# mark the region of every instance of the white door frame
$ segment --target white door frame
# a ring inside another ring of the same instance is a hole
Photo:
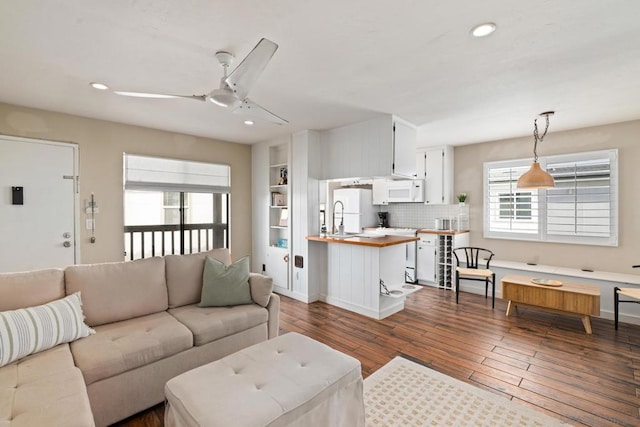
[[[74,224],[74,239],[73,243],[74,253],[74,264],[78,264],[80,261],[80,240],[79,189],[79,146],[77,143],[56,141],[40,139],[20,137],[11,135],[0,134],[1,138],[22,142],[68,147],[73,150],[74,186],[74,205],[73,210],[74,216],[73,220]]]

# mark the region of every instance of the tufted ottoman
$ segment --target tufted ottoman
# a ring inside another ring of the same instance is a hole
[[[271,340],[254,345],[223,358],[180,375],[168,381],[165,387],[166,404],[165,427],[211,426],[364,426],[363,385],[359,361],[303,335],[291,332]]]

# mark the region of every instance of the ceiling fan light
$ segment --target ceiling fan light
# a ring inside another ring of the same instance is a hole
[[[534,161],[531,166],[530,170],[520,176],[517,183],[517,187],[521,189],[541,189],[554,187],[554,180],[552,176],[541,168],[539,163]]]
[[[215,104],[227,108],[236,108],[241,102],[235,95],[234,93],[227,89],[214,89],[209,95],[209,100]]]

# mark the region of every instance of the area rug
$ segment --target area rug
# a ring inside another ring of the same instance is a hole
[[[463,382],[401,357],[397,357],[364,380],[364,393],[366,420],[367,426],[502,426],[568,426],[565,423],[511,401],[503,397]]]

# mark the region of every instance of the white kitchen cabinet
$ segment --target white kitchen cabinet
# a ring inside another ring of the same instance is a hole
[[[436,244],[437,238],[437,234],[418,234],[419,240],[417,244],[417,278],[420,283],[427,282],[430,284],[436,284],[436,252],[437,248]]]
[[[388,205],[387,179],[374,179],[372,186],[372,205]]]
[[[409,123],[391,115],[386,115],[379,118],[340,127],[321,132],[322,154],[321,179],[332,179],[374,177],[394,177],[416,178],[415,157],[417,138],[417,132],[415,127]]]
[[[424,148],[417,150],[416,164],[417,178],[425,180],[425,204],[451,204],[453,200],[453,147],[447,146],[442,147]]]

